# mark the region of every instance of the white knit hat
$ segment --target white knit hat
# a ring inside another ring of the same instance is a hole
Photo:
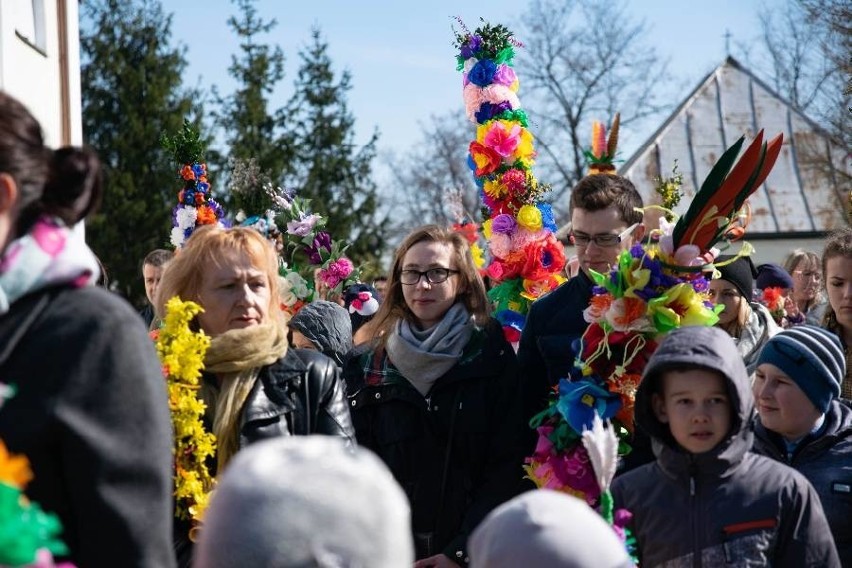
[[[193,567],[201,568],[275,567],[280,568],[311,567],[343,567],[410,568],[414,560],[409,507],[404,493],[382,461],[365,448],[347,449],[343,440],[335,437],[315,435],[278,438],[257,443],[238,453],[223,474],[206,513],[194,555]]]

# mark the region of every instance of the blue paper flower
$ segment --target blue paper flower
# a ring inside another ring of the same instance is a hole
[[[493,82],[494,75],[497,69],[497,65],[491,60],[485,59],[477,62],[470,71],[468,75],[468,80],[472,83],[480,87],[485,87],[489,85]]]
[[[547,203],[538,203],[537,206],[541,213],[542,219],[542,223],[544,228],[552,232],[556,232],[558,229],[557,225],[556,225],[551,205]]]
[[[586,429],[591,429],[594,415],[598,414],[602,420],[607,420],[614,416],[621,406],[621,400],[619,395],[608,391],[600,386],[590,381],[570,382],[561,378],[559,385],[559,398],[556,404],[558,410],[574,431],[580,434]]]

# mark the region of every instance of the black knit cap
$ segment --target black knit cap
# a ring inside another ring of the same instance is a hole
[[[743,256],[738,258],[729,264],[719,265],[735,257],[732,255],[720,255],[715,261],[722,278],[732,283],[747,301],[751,301],[753,297],[754,287],[754,279],[758,274],[749,256]]]

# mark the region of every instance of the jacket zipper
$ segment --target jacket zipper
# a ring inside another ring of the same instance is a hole
[[[696,568],[702,568],[701,550],[699,544],[698,525],[698,510],[696,506],[696,481],[697,467],[694,461],[694,458],[690,457],[689,474],[690,511],[693,546],[692,545],[693,555],[693,566]]]

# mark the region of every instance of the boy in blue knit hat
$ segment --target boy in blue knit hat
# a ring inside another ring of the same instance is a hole
[[[755,451],[790,465],[808,478],[820,497],[843,566],[852,566],[852,408],[838,400],[841,382],[845,375],[846,363],[843,348],[837,336],[827,330],[808,324],[786,330],[770,339],[760,356],[753,384],[753,391],[758,410],[758,417],[755,424]]]

